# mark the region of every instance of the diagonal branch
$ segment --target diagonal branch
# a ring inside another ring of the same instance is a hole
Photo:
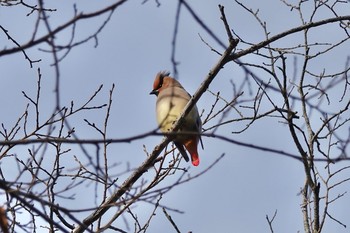
[[[16,42],[17,47],[12,48],[8,49],[0,50],[0,56],[11,54],[22,51],[23,52],[24,50],[44,42],[46,42],[55,35],[74,24],[80,20],[96,17],[96,16],[104,14],[108,12],[112,12],[117,8],[127,1],[128,0],[119,0],[118,2],[114,3],[111,5],[97,11],[90,13],[80,13],[70,20],[54,29],[49,33],[35,40],[31,40],[25,44],[21,45],[17,44]],[[1,28],[6,34],[5,28],[4,30],[1,26]]]
[[[327,19],[315,22],[311,22],[298,27],[293,28],[289,30],[283,32],[271,37],[270,38],[259,43],[255,44],[249,48],[233,54],[229,56],[229,60],[234,60],[241,57],[254,52],[266,46],[271,43],[289,35],[299,32],[303,31],[303,30],[311,28],[316,27],[330,23],[339,22],[343,21],[350,20],[350,15],[345,15],[347,16],[341,16]]]
[[[171,137],[165,137],[159,145],[157,145],[153,151],[147,159],[143,162],[141,166],[136,169],[124,182],[117,191],[112,194],[100,207],[82,221],[84,223],[76,227],[73,232],[76,233],[81,233],[89,226],[99,218],[112,207],[114,203],[122,197],[132,186],[153,164],[161,152],[171,140]],[[231,53],[238,43],[238,40],[234,40],[233,38],[229,38],[230,43],[228,47],[223,54],[215,66],[214,66],[196,92],[186,106],[181,116],[175,124],[173,130],[174,133],[179,129],[184,120],[185,116],[190,112],[193,107],[212,82],[222,67],[227,63],[227,59]],[[225,18],[222,5],[220,8],[222,15],[222,19],[227,27]]]

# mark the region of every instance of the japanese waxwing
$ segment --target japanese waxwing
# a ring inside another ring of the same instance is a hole
[[[171,132],[174,124],[180,116],[184,109],[184,108],[191,98],[190,94],[186,91],[178,81],[169,76],[170,72],[159,72],[154,79],[153,90],[149,93],[157,95],[156,112],[157,121],[161,131],[164,133]],[[184,148],[184,146],[191,156],[192,165],[199,166],[199,158],[197,150],[198,141],[200,141],[203,149],[203,146],[200,135],[202,128],[202,123],[196,106],[194,106],[190,112],[185,118],[180,131],[195,133],[198,135],[178,135],[173,139],[174,143],[186,161],[190,161]]]

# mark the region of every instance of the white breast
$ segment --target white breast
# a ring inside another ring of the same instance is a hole
[[[158,96],[156,109],[157,113],[157,120],[159,125],[162,132],[166,132],[171,131],[173,125],[179,117],[190,98],[189,94],[181,88],[177,87],[171,87],[173,88],[168,88],[162,91]]]

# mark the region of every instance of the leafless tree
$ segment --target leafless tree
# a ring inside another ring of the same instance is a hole
[[[114,15],[123,10],[122,6],[128,0],[120,0],[88,13],[81,12],[76,5],[72,6],[75,14],[63,24],[54,26],[50,20],[51,15],[62,14],[43,0],[39,0],[33,5],[17,0],[0,0],[2,10],[11,8],[27,12],[27,16],[34,20],[31,37],[25,39],[12,36],[11,29],[0,24],[1,37],[6,37],[12,46],[0,48],[0,58],[5,59],[10,55],[20,53],[32,68],[41,62],[41,58],[32,58],[28,50],[44,45],[43,54],[50,54],[53,60],[52,66],[55,72],[55,96],[53,112],[48,115],[42,114],[41,104],[44,100],[41,93],[45,90],[41,69],[37,69],[36,94],[21,91],[28,105],[12,126],[1,124],[0,159],[0,189],[5,201],[0,211],[0,224],[4,232],[35,232],[40,227],[52,232],[101,232],[108,229],[118,232],[145,232],[151,223],[156,210],[161,208],[171,224],[172,231],[181,232],[171,217],[171,211],[182,212],[175,207],[162,205],[161,198],[177,186],[197,178],[217,164],[223,155],[196,176],[187,176],[187,170],[180,164],[181,158],[175,149],[165,149],[182,123],[183,118],[204,93],[213,95],[213,103],[203,110],[202,119],[204,127],[202,136],[245,147],[250,150],[264,151],[298,161],[304,170],[305,182],[300,191],[304,232],[321,232],[329,220],[346,227],[328,208],[347,193],[334,192],[338,186],[345,186],[350,177],[339,179],[339,175],[345,173],[350,169],[349,160],[350,123],[349,110],[349,86],[350,56],[344,58],[342,63],[337,62],[331,71],[321,66],[316,69],[312,65],[323,59],[335,59],[332,54],[349,49],[350,29],[350,15],[341,15],[338,9],[350,7],[350,2],[342,0],[322,0],[276,1],[296,14],[299,19],[299,25],[274,34],[269,31],[269,26],[260,15],[259,11],[242,2],[235,0],[235,6],[249,14],[262,29],[263,40],[259,42],[250,41],[234,29],[235,22],[228,20],[230,14],[221,5],[212,11],[219,12],[226,35],[217,35],[196,12],[188,1],[178,0],[172,44],[172,60],[174,76],[178,74],[176,54],[179,22],[182,11],[187,11],[195,22],[207,32],[206,39],[201,35],[202,42],[218,57],[218,62],[208,69],[208,73],[174,128],[153,150],[143,149],[147,156],[142,164],[135,168],[109,163],[108,156],[110,145],[138,140],[154,135],[161,135],[156,129],[139,135],[117,139],[108,137],[110,112],[113,105],[114,85],[109,88],[109,98],[103,103],[98,103],[98,97],[105,91],[102,85],[85,100],[72,101],[68,107],[61,104],[62,91],[60,87],[61,71],[60,63],[77,47],[92,40],[98,46],[101,33]],[[229,129],[233,125],[242,127],[231,133],[238,136],[266,119],[272,120],[277,125],[284,125],[296,149],[290,151],[236,140],[236,136],[218,134],[217,130],[223,127]],[[237,74],[232,79],[232,98],[228,99],[220,94],[209,91],[212,81],[219,77],[224,67]],[[102,23],[96,27],[95,32],[82,39],[76,40],[78,23],[92,18],[103,18]],[[85,139],[70,121],[77,118],[100,136],[95,139]],[[74,208],[64,204],[79,197],[79,190],[89,186],[89,205]],[[140,202],[150,203],[153,207],[147,222],[140,221],[133,207]],[[100,124],[87,119],[81,115],[92,111],[99,111]],[[67,43],[61,45],[57,38],[58,34],[68,31],[71,36]],[[266,216],[268,226],[273,233],[276,212],[272,217]],[[331,31],[338,36],[314,37],[324,31]],[[162,8],[162,1],[145,0],[143,4],[156,4]],[[114,226],[116,219],[125,219],[125,226]],[[319,18],[319,12],[326,12],[327,18]],[[287,39],[292,36],[296,38],[294,44]],[[118,173],[110,172],[115,166],[119,169]],[[5,172],[8,167],[12,169],[11,173]],[[28,216],[25,223],[22,216]]]

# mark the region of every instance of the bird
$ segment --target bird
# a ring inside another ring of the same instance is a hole
[[[170,76],[170,72],[165,71],[157,72],[153,85],[153,90],[149,93],[157,96],[156,107],[156,117],[160,130],[164,133],[172,132],[174,124],[181,115],[185,107],[191,98],[191,96],[177,80]],[[190,160],[184,148],[187,150],[191,157],[191,161],[194,166],[198,166],[200,161],[197,148],[199,140],[203,149],[203,144],[201,139],[202,123],[196,105],[195,105],[186,117],[179,131],[194,133],[190,135],[176,135],[173,140],[174,143],[187,163]]]

